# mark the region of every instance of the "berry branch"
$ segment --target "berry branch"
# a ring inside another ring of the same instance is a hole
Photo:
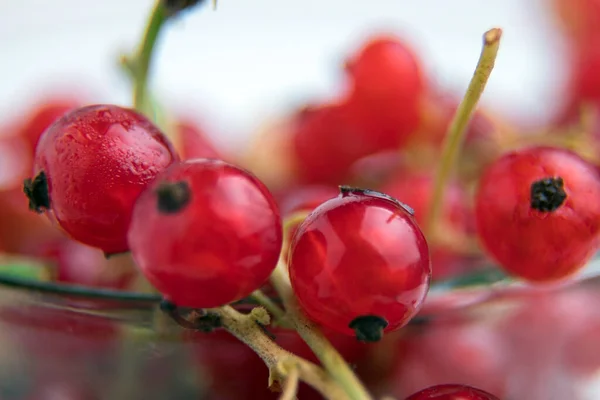
[[[153,8],[140,44],[138,50],[133,58],[123,57],[120,62],[130,73],[133,77],[133,100],[134,108],[146,115],[152,116],[152,108],[147,95],[148,89],[148,80],[152,58],[157,40],[165,22],[182,11],[204,2],[203,0],[189,0],[185,1],[162,0],[158,0]]]
[[[149,69],[150,71],[150,63],[157,39],[163,25],[167,19],[167,12],[165,7],[163,1],[157,1],[153,9],[140,45],[135,57],[127,63],[133,70],[133,103],[135,108],[146,115],[149,115],[148,102],[146,96],[147,92]]]
[[[264,307],[274,317],[277,324],[282,327],[291,328],[291,327],[287,319],[285,311],[280,307],[271,299],[267,296],[260,290],[255,290],[250,296],[256,303]]]
[[[258,322],[262,325],[267,325],[269,321],[269,314],[263,308],[256,308],[249,314],[242,314],[228,305],[220,308],[207,310],[220,316],[221,326],[241,341],[248,345],[263,361],[270,370],[270,384],[284,382],[284,386],[288,386],[286,381],[296,379],[293,374],[297,374],[297,378],[303,381],[321,393],[325,398],[335,400],[348,398],[344,393],[342,389],[324,370],[312,363],[292,354],[275,344],[265,333],[257,323]]]
[[[473,114],[493,69],[498,51],[502,32],[501,28],[493,28],[485,33],[483,37],[484,41],[483,46],[478,63],[465,95],[455,113],[444,141],[441,159],[436,172],[432,200],[429,207],[428,218],[425,225],[427,234],[434,240],[437,236],[436,227],[440,216],[446,183],[458,156],[464,139],[467,126]]]
[[[372,399],[366,389],[339,353],[322,333],[315,323],[308,319],[300,307],[293,293],[287,274],[286,262],[281,259],[271,277],[271,282],[281,297],[287,311],[289,317],[298,333],[313,351],[328,372],[344,390],[351,400],[365,400]]]

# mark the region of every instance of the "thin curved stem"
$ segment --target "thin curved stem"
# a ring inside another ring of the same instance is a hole
[[[152,110],[148,110],[147,92],[149,71],[153,52],[161,29],[168,17],[167,11],[164,6],[162,1],[158,0],[153,9],[139,48],[134,59],[129,61],[129,65],[133,70],[133,105],[136,110],[147,115]]]
[[[315,323],[308,319],[299,305],[293,293],[289,280],[286,265],[284,261],[280,260],[277,267],[271,276],[271,282],[280,295],[286,308],[289,317],[299,334],[312,350],[319,359],[327,371],[344,390],[350,399],[355,400],[370,400],[372,398],[366,389],[343,358],[323,334]]]
[[[494,66],[502,34],[502,30],[497,27],[486,32],[483,37],[483,46],[478,63],[465,95],[455,113],[444,141],[441,159],[436,172],[432,197],[427,214],[428,218],[425,225],[425,230],[429,237],[435,237],[435,230],[440,216],[446,183],[449,178],[460,152],[468,123],[471,119],[480,98],[486,85]]]
[[[294,367],[288,374],[287,379],[286,377],[285,382],[281,396],[280,395],[279,400],[295,400],[298,391],[299,377],[299,373],[298,369]]]
[[[320,392],[325,398],[333,400],[344,400],[348,398],[340,386],[320,367],[285,350],[273,342],[264,332],[257,323],[252,313],[245,315],[228,306],[207,310],[220,316],[222,326],[238,339],[248,345],[263,361],[269,369],[271,385],[275,382],[284,382],[294,368],[286,368],[281,366],[294,365],[298,373],[298,378]]]

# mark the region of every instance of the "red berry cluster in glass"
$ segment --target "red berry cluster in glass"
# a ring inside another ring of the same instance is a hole
[[[424,237],[412,216],[412,210],[395,200],[378,192],[342,187],[339,196],[324,203],[313,211],[298,228],[291,243],[289,268],[291,283],[301,305],[308,315],[322,325],[338,332],[353,335],[363,341],[378,341],[383,333],[395,330],[405,325],[418,311],[428,290],[431,271],[428,246]]]
[[[238,159],[213,145],[204,126],[161,109],[163,99],[147,87],[153,46],[164,21],[203,1],[158,1],[138,53],[123,56],[122,61],[134,88],[134,107],[137,111],[115,105],[82,105],[81,101],[59,97],[47,99],[0,130],[0,267],[12,267],[12,253],[37,261],[48,281],[35,283],[42,291],[68,293],[69,306],[81,305],[110,314],[109,304],[117,299],[141,299],[148,309],[165,312],[186,329],[195,360],[210,377],[208,399],[270,398],[266,390],[285,386],[285,398],[293,398],[294,378],[361,398],[362,384],[334,348],[351,363],[368,385],[407,400],[498,400],[499,396],[546,400],[554,380],[540,377],[558,359],[562,383],[576,374],[594,377],[600,364],[594,346],[600,318],[592,306],[597,296],[562,297],[549,289],[532,293],[531,285],[553,283],[574,276],[600,248],[600,0],[552,0],[572,49],[566,95],[554,124],[540,134],[476,105],[493,66],[501,29],[487,31],[476,77],[462,102],[427,77],[417,49],[396,35],[377,34],[363,40],[339,69],[345,85],[327,101],[292,110],[261,137],[259,156],[250,151]],[[87,319],[63,309],[11,306],[0,309],[0,317],[17,329],[16,343],[53,368],[68,359],[82,365],[114,359],[133,382],[127,362],[133,360],[133,370],[166,370],[162,356],[139,369],[136,357],[121,347],[122,332],[112,320]],[[87,397],[71,380],[41,374],[32,396],[45,396],[50,391]],[[512,301],[500,317],[486,308],[482,314],[474,303]],[[401,338],[393,335],[378,348],[359,342],[378,342],[384,334],[406,327]],[[482,284],[497,278],[500,295],[487,297]],[[82,293],[109,300],[76,301]],[[574,398],[575,388],[564,388],[559,397]],[[309,399],[317,392],[300,386],[299,393]],[[43,327],[51,347],[35,333]],[[515,285],[505,274],[531,284]],[[518,303],[539,296],[529,307]],[[441,312],[464,307],[467,313]],[[440,166],[456,164],[456,170],[442,170]],[[430,285],[436,297],[426,301]],[[473,290],[453,290],[477,283]],[[259,369],[264,360],[270,369]]]

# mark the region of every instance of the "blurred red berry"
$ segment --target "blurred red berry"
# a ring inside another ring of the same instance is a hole
[[[30,200],[30,207],[39,212],[46,212],[53,219],[74,239],[102,250],[108,254],[128,251],[126,236],[134,203],[147,184],[151,182],[160,171],[178,158],[165,136],[145,117],[132,110],[110,105],[95,105],[78,109],[67,114],[53,124],[40,139],[36,154],[34,178],[26,182],[25,190]]]
[[[77,242],[65,237],[43,243],[33,244],[31,249],[30,254],[53,264],[56,270],[55,280],[58,282],[93,287],[113,289],[125,289],[135,276],[135,271],[121,264],[119,270],[116,270],[116,258],[108,260],[100,250]]]
[[[22,118],[22,124],[18,129],[18,135],[26,139],[32,151],[35,151],[36,146],[43,132],[61,117],[68,112],[73,110],[81,106],[80,102],[74,99],[62,98],[54,98],[45,101],[39,106],[32,110]]]
[[[401,127],[403,132],[410,133],[418,123],[418,112],[419,102],[425,86],[420,62],[412,49],[401,39],[392,35],[378,35],[370,38],[355,54],[351,56],[346,65],[350,81],[350,98],[361,106],[371,110],[377,110],[377,114],[396,123]]]
[[[554,11],[562,25],[562,27],[569,38],[579,43],[583,44],[590,39],[600,37],[600,0],[552,0],[552,4]]]
[[[488,318],[482,317],[476,320],[470,321],[455,314],[454,319],[435,321],[427,325],[422,329],[417,328],[409,332],[400,342],[397,364],[391,379],[394,395],[405,396],[422,388],[448,382],[456,382],[476,386],[499,395],[504,393],[510,359],[502,341],[502,332],[498,331]]]
[[[452,384],[443,384],[424,389],[406,398],[406,400],[484,400],[499,400],[496,396],[479,389],[464,385]]]
[[[141,196],[135,207],[128,237],[134,259],[150,282],[169,300],[179,306],[202,308],[221,306],[245,297],[265,283],[278,262],[282,244],[282,225],[279,211],[268,189],[256,178],[247,171],[222,161],[205,159],[196,159],[174,164],[158,176],[155,181]]]
[[[475,203],[475,209],[478,234],[485,249],[507,272],[526,280],[539,282],[560,280],[578,271],[596,251],[599,243],[600,223],[600,203],[594,200],[600,197],[600,179],[597,169],[572,152],[558,148],[542,147],[533,147],[507,153],[491,165],[481,177]]]

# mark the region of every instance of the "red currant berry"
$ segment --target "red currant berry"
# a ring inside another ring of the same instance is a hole
[[[178,133],[178,152],[182,160],[198,158],[207,158],[222,159],[218,152],[207,136],[205,132],[198,127],[195,123],[186,120],[182,120],[177,123],[175,128]]]
[[[466,385],[448,384],[443,384],[427,388],[410,396],[405,400],[483,400],[499,400],[496,396],[478,389]]]
[[[600,1],[596,0],[552,0],[554,10],[560,20],[565,31],[572,39],[579,43],[584,43],[591,38],[600,37]]]
[[[110,105],[96,105],[80,108],[67,114],[53,124],[42,136],[37,147],[35,165],[35,177],[25,183],[25,191],[30,200],[31,209],[41,212],[46,211],[74,239],[102,250],[108,254],[123,252],[128,250],[126,235],[134,203],[142,191],[160,171],[177,159],[177,155],[164,135],[146,118],[132,110]]]
[[[405,113],[409,110],[416,111],[419,99],[424,87],[424,80],[422,75],[420,63],[413,50],[403,41],[392,35],[379,35],[373,37],[347,62],[346,68],[352,82],[351,96],[375,107],[383,106],[387,109],[403,106],[405,107],[395,109],[397,114]]]
[[[339,184],[344,182],[353,172],[351,168],[357,161],[367,156],[389,150],[397,150],[405,137],[402,131],[406,125],[397,121],[391,121],[379,112],[381,108],[376,108],[375,112],[359,102],[347,100],[318,107],[307,108],[297,115],[292,124],[292,135],[291,146],[292,154],[296,163],[296,172],[298,180],[304,183]]]
[[[571,58],[571,69],[567,88],[569,92],[568,95],[571,104],[566,104],[571,108],[575,109],[578,114],[580,108],[572,106],[574,104],[579,105],[582,103],[600,103],[600,78],[596,73],[600,65],[600,51],[598,47],[600,43],[600,36],[595,40],[589,41],[585,47],[579,48],[574,53]]]
[[[341,103],[306,109],[296,116],[292,130],[292,150],[298,165],[296,172],[300,181],[307,183],[323,183],[336,185],[342,183],[351,165],[357,160],[373,151],[370,145],[371,140],[367,138],[367,134],[356,120],[356,116],[345,104]]]
[[[529,281],[556,281],[577,272],[595,252],[599,244],[600,222],[600,204],[596,201],[600,196],[600,178],[595,167],[571,152],[563,149],[544,147],[532,147],[506,154],[492,164],[481,178],[475,201],[475,208],[477,229],[482,243],[489,253],[508,272]]]
[[[356,336],[360,341],[378,341],[383,333],[402,327],[417,313],[427,293],[431,272],[428,247],[423,235],[407,208],[388,196],[372,191],[342,187],[340,196],[326,202],[313,211],[299,227],[291,243],[289,269],[291,282],[300,304],[312,319],[324,326],[338,332]]]
[[[282,230],[280,214],[274,200],[265,186],[249,172],[222,161],[205,159],[196,159],[175,164],[165,170],[141,196],[134,210],[129,236],[132,254],[138,265],[149,280],[166,298],[179,306],[204,308],[220,306],[241,299],[260,287],[266,281],[276,265],[282,246]]]
[[[388,194],[413,208],[416,221],[421,225],[425,223],[433,189],[434,180],[432,174],[421,174],[399,175],[382,187],[384,192]],[[474,217],[465,190],[456,182],[451,182],[446,190],[442,212],[441,231],[451,233],[453,237],[466,239],[474,222]],[[448,244],[442,243],[438,244],[430,242],[433,279],[441,279],[460,272],[466,267],[467,263],[464,256],[458,252]]]

